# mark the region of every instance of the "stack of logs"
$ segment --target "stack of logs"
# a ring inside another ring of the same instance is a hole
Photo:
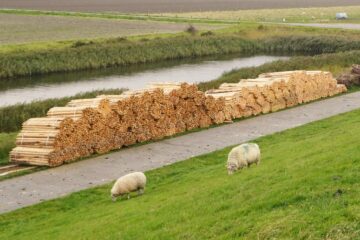
[[[195,85],[176,83],[151,84],[148,88],[138,91],[127,91],[120,95],[102,95],[92,99],[71,100],[65,107],[55,107],[49,110],[46,117],[29,119],[23,124],[23,128],[16,140],[17,147],[12,150],[10,157],[12,162],[35,165],[57,166],[96,153],[103,153],[136,143],[159,139],[196,128],[204,128],[214,124],[218,124],[239,118],[271,112],[337,94],[346,91],[346,87],[337,83],[330,73],[317,71],[294,71],[262,74],[256,79],[248,79],[242,80],[238,83],[224,83],[217,89],[205,92],[199,91]]]
[[[354,85],[356,86],[360,86],[360,65],[353,65],[350,72],[341,74],[337,79],[338,83],[346,85],[346,87],[350,87]]]

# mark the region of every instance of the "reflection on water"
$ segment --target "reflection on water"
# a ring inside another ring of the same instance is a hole
[[[99,89],[124,88],[133,89],[139,89],[152,82],[182,82],[195,83],[212,80],[219,77],[225,72],[238,68],[257,66],[261,65],[265,63],[288,58],[281,56],[262,56],[242,57],[242,58],[231,56],[232,57],[211,59],[172,61],[159,64],[149,64],[137,66],[105,69],[106,70],[85,71],[70,73],[53,74],[29,78],[15,79],[3,81],[0,86],[0,106],[10,105],[22,102],[29,102],[35,100],[71,96],[81,92],[91,91]]]

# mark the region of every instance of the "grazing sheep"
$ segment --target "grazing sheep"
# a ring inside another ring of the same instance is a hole
[[[121,177],[116,181],[111,190],[111,197],[113,201],[116,201],[117,197],[122,196],[126,194],[128,199],[130,198],[130,192],[138,191],[138,195],[143,194],[146,183],[146,176],[141,172],[134,172]]]
[[[251,164],[255,163],[258,165],[260,162],[260,149],[258,145],[254,143],[247,143],[239,145],[231,150],[228,156],[227,165],[227,170],[229,175],[233,174],[236,171],[245,167],[250,167]]]

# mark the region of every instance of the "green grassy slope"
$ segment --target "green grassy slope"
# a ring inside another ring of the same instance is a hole
[[[79,192],[63,198],[43,203],[0,216],[0,239],[183,239],[355,239],[360,239],[360,149],[358,143],[360,139],[360,110],[352,112],[258,139],[262,152],[262,163],[231,176],[227,175],[224,165],[229,148],[182,162],[156,170],[148,172],[148,185],[145,195],[112,203],[109,196],[110,185]]]

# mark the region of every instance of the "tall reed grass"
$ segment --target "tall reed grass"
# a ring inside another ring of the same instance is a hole
[[[242,53],[246,54],[267,53],[308,53],[317,54],[360,49],[360,41],[347,39],[342,37],[321,36],[311,37],[313,36],[274,37],[269,39],[255,40],[246,39],[240,34],[234,34],[195,36],[179,36],[175,37],[150,39],[146,41],[130,41],[122,38],[112,39],[102,42],[89,41],[80,43],[76,42],[69,47],[51,49],[12,51],[4,53],[0,55],[0,78],[8,78],[20,76],[29,76],[39,74],[44,74],[54,72],[64,72],[88,69],[106,68],[112,66],[128,66],[134,64],[155,62],[165,60],[198,57],[219,54]]]

